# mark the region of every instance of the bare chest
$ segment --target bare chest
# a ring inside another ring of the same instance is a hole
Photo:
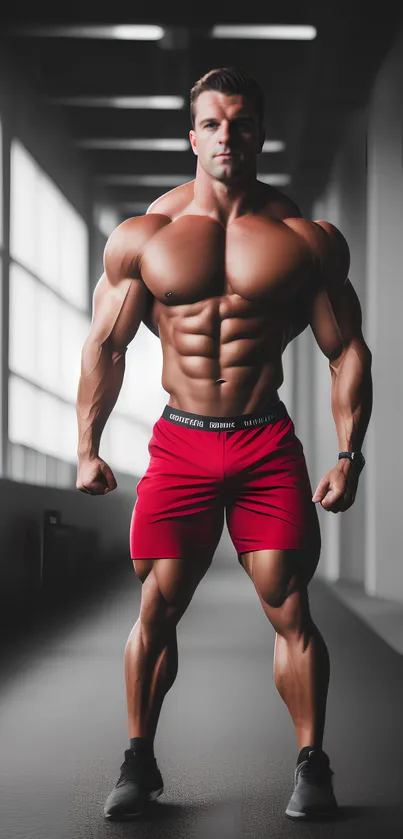
[[[313,269],[313,256],[305,240],[284,223],[255,216],[245,216],[237,220],[225,229],[220,223],[204,216],[187,216],[180,218],[156,232],[144,247],[140,262],[141,277],[156,300],[168,306],[175,306],[194,303],[211,298],[234,294],[248,301],[281,304],[292,298],[304,282],[308,281]]]

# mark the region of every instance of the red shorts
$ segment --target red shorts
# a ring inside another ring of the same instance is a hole
[[[318,520],[302,445],[284,405],[280,403],[284,409],[282,418],[259,426],[233,430],[210,431],[160,418],[155,424],[148,448],[150,456],[148,469],[137,485],[138,496],[133,513],[130,532],[130,550],[132,558],[180,558],[198,549],[214,554],[222,532],[225,508],[228,530],[238,556],[245,552],[269,549],[308,549],[320,538]],[[180,418],[199,417],[168,407],[163,412]],[[208,418],[222,422],[231,418]]]

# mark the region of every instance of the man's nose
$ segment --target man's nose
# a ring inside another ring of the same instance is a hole
[[[230,126],[228,122],[227,121],[223,121],[220,125],[219,136],[219,141],[224,144],[225,144],[229,141],[230,137]]]

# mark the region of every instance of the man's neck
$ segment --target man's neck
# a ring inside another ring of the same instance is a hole
[[[226,226],[239,217],[253,210],[261,193],[261,184],[256,179],[256,173],[253,173],[243,180],[230,184],[219,181],[211,177],[198,165],[194,185],[194,203],[203,214],[208,215]]]

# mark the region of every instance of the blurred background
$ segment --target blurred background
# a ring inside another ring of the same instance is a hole
[[[309,219],[326,219],[340,228],[351,248],[351,279],[362,304],[365,337],[373,353],[375,390],[374,411],[364,449],[367,461],[356,503],[344,516],[322,516],[323,544],[319,573],[330,580],[349,579],[368,593],[403,600],[403,577],[400,567],[400,493],[403,465],[399,447],[402,395],[400,329],[403,198],[402,181],[402,15],[397,6],[362,13],[353,2],[339,11],[319,2],[290,3],[279,11],[248,8],[211,14],[206,7],[181,12],[154,7],[119,14],[116,6],[107,16],[86,10],[84,4],[71,3],[60,11],[11,5],[1,11],[0,125],[1,129],[1,402],[0,453],[2,508],[0,577],[5,598],[20,598],[22,587],[40,583],[44,512],[59,511],[58,521],[72,526],[83,554],[100,562],[127,556],[127,532],[137,481],[147,467],[150,431],[168,399],[160,384],[161,352],[159,340],[142,325],[128,352],[126,375],[120,398],[103,434],[101,453],[118,475],[119,490],[107,498],[88,498],[76,492],[76,431],[75,404],[81,349],[90,325],[92,292],[102,270],[102,254],[108,235],[124,218],[143,214],[153,199],[194,176],[195,162],[188,140],[190,87],[203,74],[215,66],[238,65],[252,73],[265,90],[267,139],[259,161],[259,178],[278,187],[295,200]],[[284,356],[285,382],[281,391],[305,448],[312,484],[316,484],[333,463],[339,449],[330,408],[330,374],[309,329],[288,348]]]

